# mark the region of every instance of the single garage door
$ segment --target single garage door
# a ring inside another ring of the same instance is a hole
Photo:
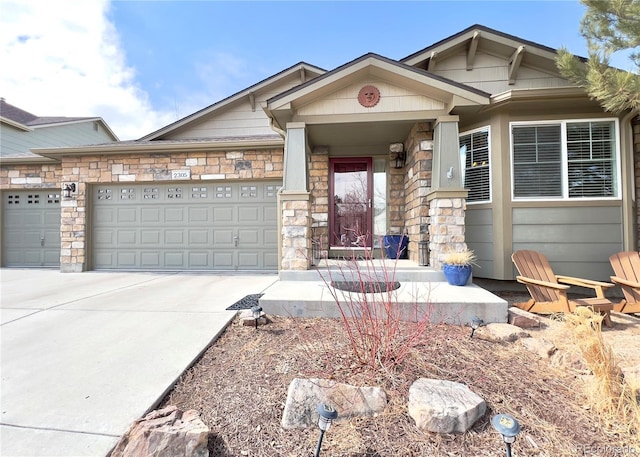
[[[239,182],[235,183],[201,183],[134,185],[99,185],[93,187],[92,246],[92,263],[94,269],[155,270],[277,270],[277,237],[276,194],[281,182]]]
[[[60,265],[60,223],[61,219],[60,196],[60,191],[56,189],[45,189],[41,190],[15,191],[11,190],[2,192],[2,249],[3,265],[9,267],[54,267]]]

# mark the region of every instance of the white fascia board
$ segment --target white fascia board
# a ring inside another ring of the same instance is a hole
[[[59,162],[59,160],[47,157],[41,156],[37,156],[35,157],[4,157],[0,158],[0,166],[8,164],[28,164],[55,163]]]
[[[4,123],[11,126],[23,131],[30,132],[28,131],[33,131],[33,129],[23,124],[19,123],[5,117],[1,116],[0,117],[0,122]]]
[[[225,150],[230,148],[237,149],[266,149],[276,147],[281,147],[285,144],[283,139],[274,137],[273,139],[244,140],[222,141],[217,142],[213,141],[192,142],[178,143],[155,143],[151,142],[142,144],[123,143],[118,143],[90,146],[67,147],[53,148],[36,148],[30,149],[32,153],[45,157],[55,158],[65,156],[81,155],[102,154],[148,153],[155,152],[183,152]]]
[[[568,86],[566,87],[544,88],[522,89],[515,89],[507,91],[491,96],[491,104],[503,103],[509,101],[537,99],[570,98],[588,98],[588,96],[583,89],[576,86]]]

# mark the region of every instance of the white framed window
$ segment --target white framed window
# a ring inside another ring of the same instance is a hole
[[[539,122],[511,123],[512,181],[512,196],[514,200],[535,199],[553,200],[576,199],[606,199],[619,198],[620,192],[619,185],[620,165],[619,136],[618,123],[616,119],[541,121]]]
[[[459,139],[464,188],[468,189],[468,193],[467,202],[491,202],[490,167],[490,130],[488,126],[482,128],[460,134]]]

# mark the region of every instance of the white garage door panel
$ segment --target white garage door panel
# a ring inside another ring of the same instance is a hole
[[[281,184],[276,182],[256,183],[193,184],[115,185],[97,186],[93,188],[93,269],[106,269],[180,270],[185,269],[216,270],[277,270],[277,228],[276,193]]]
[[[40,190],[10,190],[2,192],[2,265],[9,267],[25,267],[60,266],[60,223],[61,219],[60,198],[60,192],[56,189],[42,189]]]

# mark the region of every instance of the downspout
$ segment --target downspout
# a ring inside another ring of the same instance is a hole
[[[279,274],[282,268],[283,246],[282,237],[282,202],[281,198],[283,186],[277,192],[276,196],[277,200],[277,210],[280,214],[277,218],[277,231],[279,239],[277,246],[277,268]],[[286,132],[280,128],[276,126],[272,114],[265,104],[262,104],[262,108],[266,115],[267,115],[269,127],[281,136],[285,143],[286,148]],[[283,185],[284,183],[284,169],[283,171]],[[283,161],[284,163],[284,156]]]
[[[622,118],[621,123],[621,146],[624,150],[629,151],[628,157],[625,164],[628,171],[624,174],[622,199],[623,237],[623,250],[633,250],[637,249],[637,238],[636,221],[638,216],[636,204],[635,171],[635,154],[633,136],[633,128],[632,121],[634,117],[640,115],[640,110],[634,109]],[[627,193],[630,197],[630,201],[624,198]],[[624,191],[627,186],[630,188],[630,192]]]

